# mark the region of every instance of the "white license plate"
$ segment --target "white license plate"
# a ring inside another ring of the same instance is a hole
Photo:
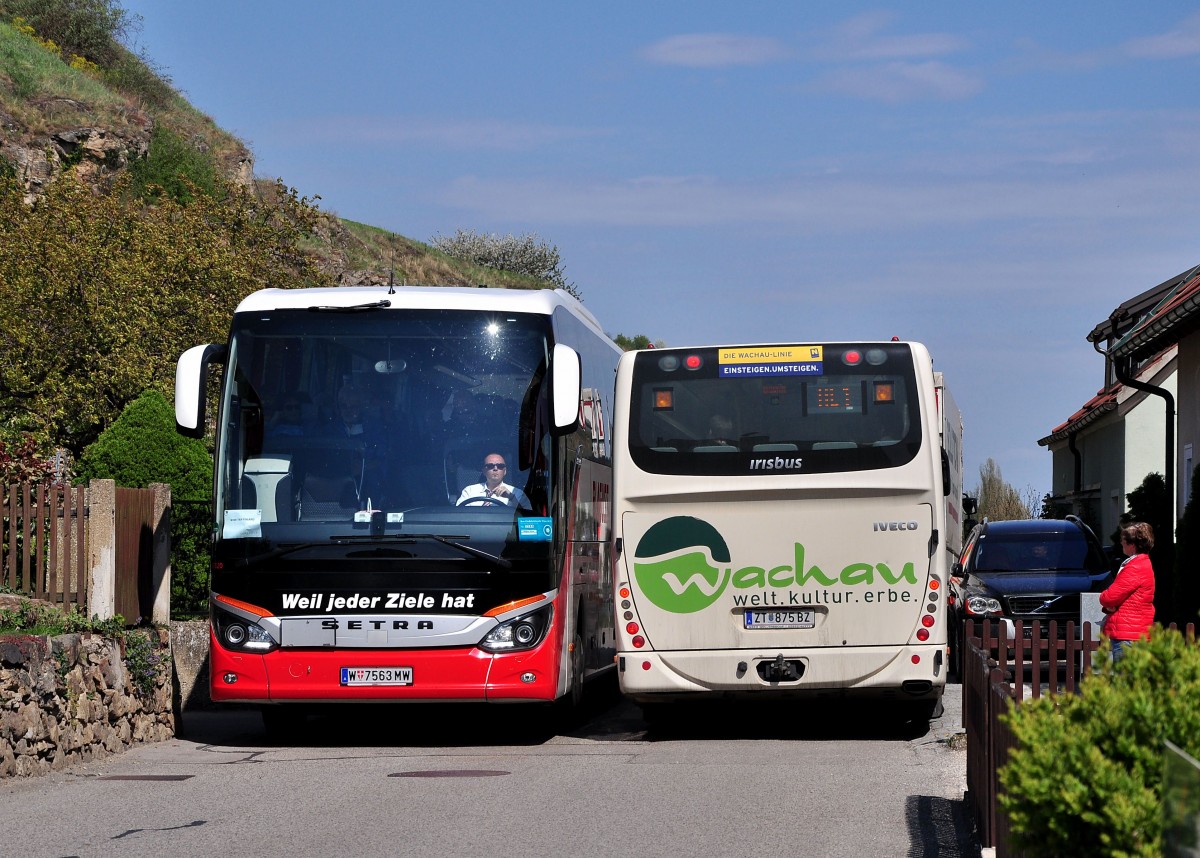
[[[809,608],[804,610],[745,610],[744,615],[744,629],[809,629],[815,627],[815,612]]]
[[[407,686],[413,684],[413,669],[409,667],[342,667],[340,677],[341,686]]]

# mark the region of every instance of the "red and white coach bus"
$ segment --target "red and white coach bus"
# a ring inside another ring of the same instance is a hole
[[[227,344],[198,346],[181,355],[175,380],[178,430],[193,437],[203,435],[209,365],[225,365],[217,419],[211,585],[211,697],[216,702],[261,703],[267,728],[295,728],[311,703],[342,701],[578,701],[585,680],[613,666],[615,651],[608,513],[611,485],[611,392],[619,350],[580,303],[561,290],[525,291],[480,288],[359,287],[260,291],[247,297],[236,310]]]

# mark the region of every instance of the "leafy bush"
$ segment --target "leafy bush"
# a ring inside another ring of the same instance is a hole
[[[118,53],[121,41],[140,24],[140,16],[132,15],[112,0],[0,0],[0,14],[6,19],[20,17],[33,29],[40,41],[54,43],[65,57],[79,56],[102,66],[110,64]]]
[[[84,479],[113,479],[121,486],[145,488],[155,481],[172,485],[172,495],[184,499],[205,498],[211,489],[212,459],[202,441],[182,436],[176,432],[173,409],[163,394],[152,389],[144,392],[124,409],[118,419],[91,445],[85,449],[76,466],[77,477]]]
[[[1015,706],[1004,717],[1018,741],[999,777],[1004,791],[999,801],[1010,817],[1015,845],[1031,856],[1099,855],[1114,856],[1152,856],[1161,854],[1163,742],[1168,739],[1193,756],[1200,756],[1200,646],[1186,641],[1182,634],[1155,626],[1150,640],[1132,646],[1117,667],[1110,665],[1082,682],[1081,693],[1031,701]]]
[[[560,288],[577,298],[581,297],[575,284],[566,280],[562,270],[560,254],[556,246],[547,243],[532,233],[520,236],[485,234],[459,229],[452,237],[436,236],[429,243],[448,255],[490,268],[527,274],[543,280],[555,288]]]
[[[146,157],[135,161],[129,166],[132,179],[131,192],[140,199],[155,201],[164,196],[185,204],[191,200],[197,189],[210,197],[215,194],[218,184],[216,167],[210,157],[164,126],[157,124],[152,133]]]
[[[54,477],[54,463],[46,457],[39,454],[36,442],[30,435],[24,435],[15,441],[6,442],[4,438],[0,437],[0,485],[10,485],[22,483],[38,484]]]
[[[0,634],[24,634],[57,635],[79,632],[92,632],[111,635],[122,635],[125,628],[125,619],[119,615],[107,620],[101,620],[97,617],[89,618],[79,610],[79,606],[72,606],[69,613],[65,613],[57,607],[44,602],[22,598],[16,608],[0,609]]]

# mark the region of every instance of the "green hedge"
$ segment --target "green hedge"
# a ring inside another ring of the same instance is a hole
[[[1030,856],[1155,856],[1161,854],[1164,740],[1170,740],[1192,756],[1200,756],[1200,648],[1181,634],[1155,626],[1150,640],[1132,646],[1118,666],[1109,665],[1083,681],[1080,693],[1030,701],[1014,706],[1004,717],[1018,741],[1000,775],[1003,792],[999,800],[1011,822],[1014,845]]]

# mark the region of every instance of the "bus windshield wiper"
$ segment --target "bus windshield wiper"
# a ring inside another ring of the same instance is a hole
[[[261,554],[246,557],[234,562],[235,568],[243,568],[290,554],[295,552],[312,548],[319,548],[326,547],[328,543],[320,542],[303,542],[280,547]]]
[[[356,534],[330,537],[333,545],[376,544],[384,545],[407,544],[422,539],[433,540],[457,549],[465,553],[488,561],[502,569],[507,570],[512,568],[512,562],[504,558],[455,540],[465,540],[471,538],[466,535],[444,535],[428,533],[407,533],[394,537],[384,537]]]
[[[390,300],[385,299],[378,301],[356,305],[342,306],[321,305],[309,307],[308,310],[312,312],[331,312],[348,313],[389,308],[391,304]]]

